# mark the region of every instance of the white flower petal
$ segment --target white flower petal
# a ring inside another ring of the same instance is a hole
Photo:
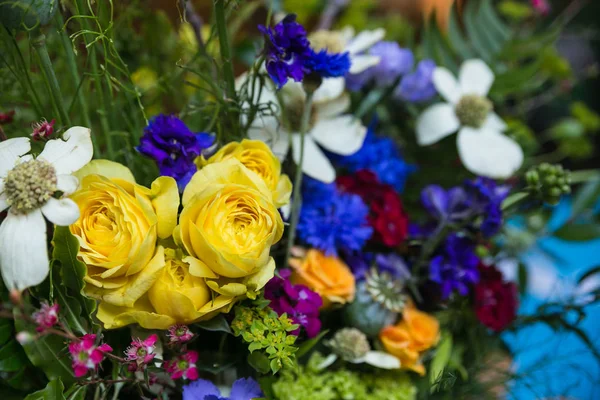
[[[364,358],[364,362],[368,364],[379,368],[386,369],[399,369],[401,365],[399,359],[387,353],[378,351],[369,351]]]
[[[513,175],[521,166],[523,162],[523,152],[521,148],[515,141],[499,132],[488,130],[478,130],[464,126],[459,133],[457,139],[458,152],[463,163],[467,169],[475,174],[492,178],[507,178]]]
[[[79,183],[78,179],[74,176],[70,175],[57,175],[57,189],[65,194],[63,195],[68,195],[76,191],[78,187]]]
[[[316,368],[318,371],[322,370],[330,366],[336,361],[338,357],[336,354],[332,353],[331,352]]]
[[[481,128],[483,130],[489,130],[493,131],[502,132],[506,130],[507,126],[505,122],[495,113],[491,112],[488,116],[486,120]]]
[[[65,132],[63,136],[66,141],[59,139],[54,139],[47,142],[44,149],[38,158],[44,159],[49,162],[55,167],[57,175],[66,174],[71,174],[86,165],[93,158],[93,148],[90,129],[77,126],[69,129]]]
[[[362,72],[380,63],[381,57],[373,55],[364,55],[356,55],[351,58],[351,66],[349,72],[351,74],[357,74]]]
[[[7,209],[9,206],[7,202],[7,198],[6,193],[2,192],[2,187],[3,185],[1,181],[0,183],[0,212],[1,212]]]
[[[248,131],[248,137],[253,140],[260,140],[266,143],[271,149],[276,157],[280,160],[284,160],[288,153],[290,144],[289,133],[280,127],[278,120],[274,117],[266,116],[264,117],[258,117]]]
[[[0,269],[6,287],[10,290],[16,289],[20,290],[40,284],[46,277],[49,271],[49,260],[47,248],[46,223],[40,210],[37,209],[27,214],[17,214],[10,212],[0,226]]]
[[[345,87],[345,77],[339,77],[337,78],[325,78],[319,87],[318,87],[313,96],[313,103],[317,106],[326,102],[335,100],[343,94]],[[304,96],[301,101],[304,101]],[[288,83],[286,86],[290,85]]]
[[[343,155],[351,155],[357,152],[363,145],[367,132],[367,128],[362,125],[361,121],[355,118],[351,115],[345,115],[334,118],[318,120],[310,133],[313,139],[321,146],[333,153]]]
[[[43,214],[49,221],[58,226],[67,226],[73,224],[79,218],[80,212],[77,204],[73,200],[66,198],[56,199],[51,197],[41,208]]]
[[[374,30],[366,30],[361,32],[353,39],[349,43],[344,50],[349,52],[352,55],[360,53],[368,49],[376,43],[380,41],[384,38],[385,34],[385,30],[382,28]]]
[[[462,94],[473,94],[486,97],[494,81],[494,75],[493,73],[486,63],[479,59],[472,59],[464,62],[461,67],[459,75],[459,81]]]
[[[462,95],[460,86],[459,86],[458,82],[454,76],[447,68],[443,67],[437,67],[434,71],[432,78],[432,81],[435,87],[438,92],[444,99],[453,104],[457,103]]]
[[[338,31],[337,31],[342,39],[345,45],[346,45],[354,38],[355,34],[355,30],[353,27],[349,26],[345,26],[345,27]]]
[[[344,94],[333,100],[317,104],[315,108],[317,116],[320,119],[333,118],[343,114],[350,108],[351,102],[349,93],[344,93]]]
[[[432,106],[425,110],[419,117],[417,121],[416,131],[417,135],[417,141],[421,146],[433,144],[456,131],[460,127],[460,123],[456,115],[452,105],[445,103],[441,103]]]
[[[304,142],[304,155],[302,165],[302,170],[306,175],[325,183],[331,183],[335,181],[336,175],[335,170],[326,156],[309,135],[305,135]],[[295,133],[291,135],[293,149],[292,154],[297,166],[300,164],[300,147],[301,139],[300,134]]]
[[[19,157],[30,151],[31,147],[29,138],[20,137],[1,141],[0,144],[0,178],[6,176],[7,172],[11,170],[19,159]]]

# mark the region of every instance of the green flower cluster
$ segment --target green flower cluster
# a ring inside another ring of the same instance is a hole
[[[235,318],[230,324],[235,336],[241,336],[245,342],[249,344],[248,349],[253,356],[250,359],[255,368],[261,372],[266,373],[270,369],[274,375],[285,366],[289,368],[295,368],[296,364],[295,354],[298,348],[294,346],[297,336],[289,333],[300,327],[284,314],[278,316],[271,308],[259,305],[254,307],[239,306],[235,307]]]
[[[571,182],[570,171],[566,170],[559,164],[553,165],[547,163],[543,163],[538,166],[532,168],[526,173],[525,177],[530,190],[541,200],[552,205],[556,205],[559,201],[561,196],[571,192],[570,184]]]
[[[307,368],[301,368],[297,371],[288,370],[284,371],[272,387],[275,398],[281,400],[414,400],[416,396],[416,389],[405,372],[386,372],[374,374],[361,373],[344,369],[330,370],[318,372],[315,367],[324,359],[320,354],[314,353],[309,362]]]

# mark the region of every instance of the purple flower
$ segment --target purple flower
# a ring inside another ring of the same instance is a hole
[[[382,87],[386,87],[395,82],[397,78],[410,72],[414,64],[414,55],[410,49],[401,48],[396,42],[387,41],[383,41],[377,43],[370,48],[369,54],[380,57],[380,62],[370,69],[371,72],[377,86]]]
[[[459,222],[467,218],[472,215],[469,199],[465,190],[461,187],[456,187],[446,190],[438,185],[429,185],[421,191],[421,202],[429,214],[435,219],[439,221],[454,222]]]
[[[321,322],[319,319],[319,310],[322,305],[322,300],[319,295],[303,285],[293,285],[289,279],[291,273],[290,269],[279,270],[279,275],[272,278],[265,287],[264,295],[266,299],[271,301],[270,306],[278,315],[287,314],[294,322],[304,328],[308,337],[311,338],[317,336],[321,329]],[[299,330],[292,333],[298,336]]]
[[[464,296],[468,294],[470,285],[476,284],[479,280],[479,273],[477,268],[479,260],[475,254],[473,243],[467,238],[459,236],[455,234],[451,234],[447,238],[439,254],[432,259],[430,263],[430,279],[441,286],[442,299],[446,299],[455,291]]]
[[[400,99],[415,103],[425,102],[430,100],[438,93],[432,81],[433,73],[436,67],[434,61],[428,59],[420,61],[415,71],[404,76],[400,83],[394,91],[394,97],[400,100]]]
[[[286,84],[289,78],[297,82],[302,81],[306,72],[305,62],[312,54],[309,41],[308,41],[305,28],[300,24],[296,22],[296,15],[290,14],[272,28],[268,28],[259,24],[259,29],[266,37],[264,52],[266,59],[266,68],[269,75],[279,89]]]
[[[228,397],[222,397],[220,391],[212,382],[203,379],[199,379],[187,385],[183,386],[183,400],[248,400],[264,396],[258,383],[253,378],[242,378],[235,381],[232,386],[230,396]]]
[[[496,234],[501,229],[503,215],[501,206],[503,201],[508,195],[509,191],[509,187],[504,185],[497,185],[493,179],[479,177],[474,180],[465,182],[466,189],[471,199],[473,211],[479,215],[483,216],[483,220],[479,228],[485,237],[490,237]]]
[[[159,168],[161,175],[175,178],[181,192],[197,169],[193,161],[200,155],[214,144],[214,137],[206,133],[194,133],[179,119],[172,115],[168,116],[161,114],[151,119],[144,132],[137,150],[141,153],[155,160]]]
[[[380,272],[385,272],[390,274],[390,276],[396,279],[404,280],[408,279],[411,275],[410,271],[404,260],[399,256],[393,253],[385,254],[364,253],[354,252],[345,252],[343,258],[351,269],[356,279],[360,280],[364,279],[369,270],[374,267]]]

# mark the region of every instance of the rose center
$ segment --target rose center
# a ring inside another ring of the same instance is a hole
[[[7,197],[7,202],[11,207],[12,212],[26,214],[35,209],[39,208],[47,202],[57,190],[57,179],[54,167],[46,161],[42,160],[31,160],[20,163],[7,173],[4,184],[4,191]]]
[[[309,36],[309,40],[312,48],[316,51],[327,50],[328,53],[341,53],[344,51],[345,45],[344,41],[340,33],[332,31],[324,30],[320,30],[315,32]]]
[[[458,118],[462,125],[469,126],[475,128],[480,128],[484,123],[488,115],[493,109],[493,104],[487,98],[476,95],[466,95],[461,98],[456,106],[455,111]]]

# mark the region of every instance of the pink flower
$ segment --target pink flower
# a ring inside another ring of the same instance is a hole
[[[195,380],[199,377],[195,362],[196,363],[198,359],[198,353],[195,351],[189,351],[181,355],[172,360],[166,362],[165,365],[167,372],[171,374],[171,378],[175,380],[176,379],[185,378],[183,379]]]
[[[53,127],[55,123],[54,119],[50,122],[45,121],[47,120],[43,120],[32,125],[33,131],[31,135],[34,141],[37,141],[49,138],[53,132]]]
[[[77,342],[73,342],[69,344],[69,351],[73,360],[72,365],[75,375],[77,378],[85,376],[88,370],[95,370],[102,361],[104,357],[104,353],[112,351],[112,348],[107,344],[103,344],[96,346],[96,334],[86,334]]]
[[[41,332],[55,325],[58,321],[59,304],[55,304],[51,306],[46,302],[43,302],[40,309],[32,315],[32,316],[38,326],[37,325],[36,331]]]
[[[143,341],[138,338],[133,340],[130,347],[125,351],[126,359],[132,362],[129,367],[129,371],[135,371],[141,366],[147,364],[155,358],[155,344],[158,338],[157,334],[152,334]]]
[[[550,6],[547,0],[531,0],[531,3],[533,7],[539,14],[544,15],[548,15],[550,11]]]
[[[193,338],[194,334],[190,330],[188,326],[184,325],[174,325],[169,328],[167,336],[169,337],[171,343],[184,343],[189,341]]]

